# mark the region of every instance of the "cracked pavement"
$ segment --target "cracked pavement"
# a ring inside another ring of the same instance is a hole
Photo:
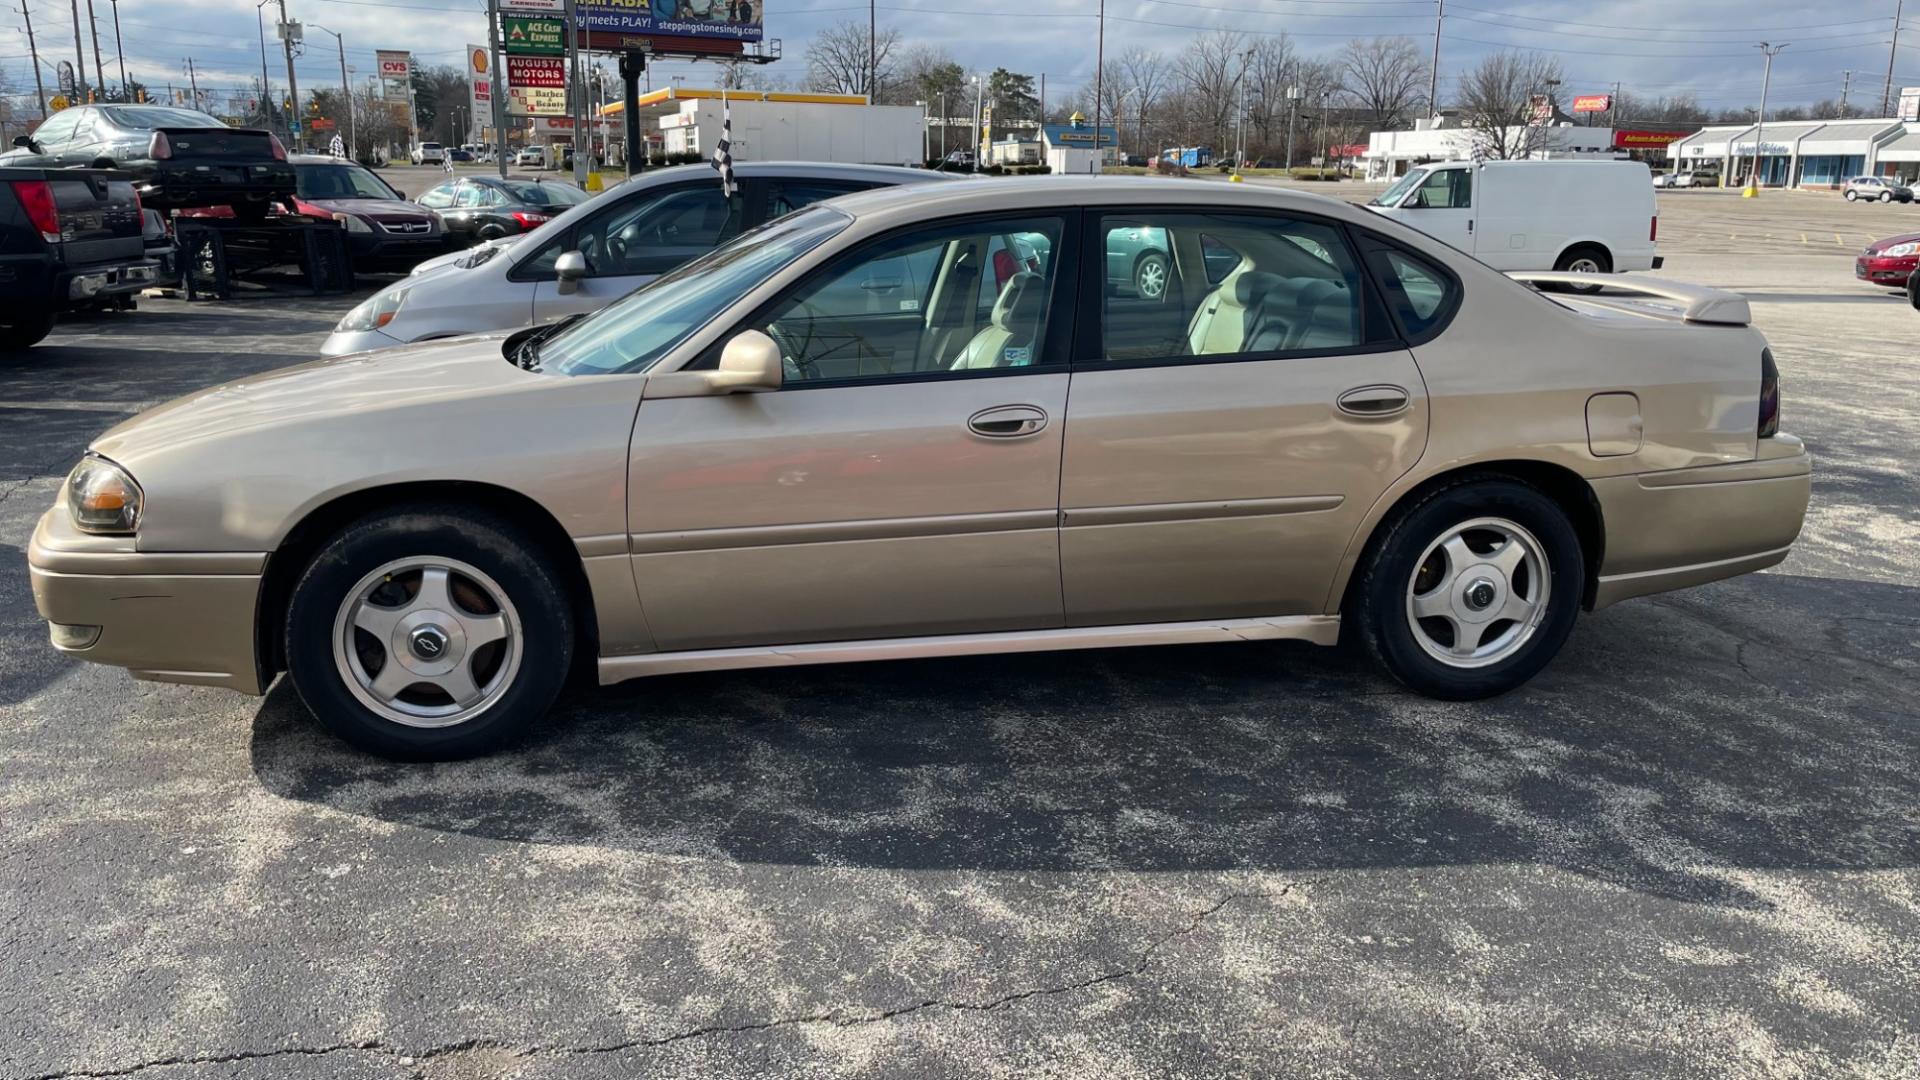
[[[147,301],[137,313],[63,325],[42,349],[0,359],[0,1078],[502,1080],[695,1075],[926,1077],[1470,1076],[1915,1077],[1920,1069],[1920,568],[1920,373],[1910,361],[1920,314],[1851,280],[1851,253],[1781,248],[1761,257],[1663,244],[1671,276],[1746,290],[1784,373],[1784,422],[1816,452],[1815,507],[1793,558],[1764,575],[1627,603],[1581,620],[1563,655],[1526,690],[1492,702],[1456,705],[1408,697],[1341,652],[1265,642],[684,675],[571,692],[528,746],[485,761],[411,767],[361,757],[320,734],[284,684],[262,698],[139,682],[54,655],[32,610],[21,548],[86,439],[146,403],[307,356],[350,299],[202,307]],[[1662,236],[1704,235],[1734,215],[1787,218],[1819,197],[1768,194],[1757,206],[1711,194],[1662,200]],[[1862,208],[1862,228],[1905,215]]]

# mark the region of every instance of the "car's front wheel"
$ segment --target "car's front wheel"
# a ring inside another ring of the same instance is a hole
[[[1885,203],[1891,203],[1895,197],[1891,191],[1882,191],[1878,197],[1878,201]]]
[[[444,506],[383,514],[363,519],[339,533],[311,561],[293,592],[284,630],[288,671],[303,700],[326,727],[353,745],[385,757],[450,760],[489,752],[519,737],[549,709],[571,666],[574,635],[566,588],[530,538],[501,517],[467,508]]]
[[[1585,588],[1585,569],[1579,537],[1562,509],[1541,490],[1517,480],[1487,475],[1437,489],[1395,515],[1370,549],[1351,594],[1348,615],[1370,654],[1391,676],[1420,693],[1449,700],[1478,699],[1503,693],[1525,683],[1554,657],[1570,632]]]
[[[1844,192],[1844,201],[1853,202],[1858,201],[1859,195],[1857,191],[1850,189]]]

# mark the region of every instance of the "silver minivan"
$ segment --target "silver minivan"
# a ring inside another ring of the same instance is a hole
[[[743,231],[810,204],[851,192],[907,183],[955,180],[946,174],[896,166],[766,162],[736,165],[737,189],[729,198],[711,166],[692,165],[652,171],[584,202],[510,244],[493,242],[441,260],[403,280],[389,285],[346,314],[323,345],[322,355],[333,356],[477,332],[515,328],[600,309],[660,274],[714,248]]]

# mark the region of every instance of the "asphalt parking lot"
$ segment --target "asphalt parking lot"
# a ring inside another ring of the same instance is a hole
[[[1920,228],[1920,207],[1851,207],[1830,196],[1676,191],[1660,196],[1666,275],[1746,292],[1783,371],[1784,420],[1816,453],[1814,505],[1795,555],[1773,571],[1585,616],[1556,664],[1525,690],[1489,703],[1448,705],[1407,696],[1340,652],[1266,644],[1101,651],[675,676],[571,694],[528,746],[485,761],[409,767],[362,757],[319,733],[283,680],[264,699],[149,683],[56,657],[32,608],[23,553],[33,523],[92,434],[180,392],[307,358],[351,298],[205,306],[145,300],[137,312],[63,324],[42,348],[0,359],[0,1077],[483,1078],[685,1076],[1471,1076],[1912,1077],[1920,1074],[1920,376],[1915,360],[1920,312],[1851,278],[1864,238]]]

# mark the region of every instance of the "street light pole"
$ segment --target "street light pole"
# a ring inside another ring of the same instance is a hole
[[[287,70],[289,89],[288,133],[291,141],[288,151],[299,152],[299,103],[295,76],[292,32],[286,9],[286,0],[278,0],[280,19],[279,29]]]
[[[1753,163],[1743,197],[1756,197],[1759,192],[1759,169],[1763,148],[1765,113],[1770,83],[1771,64],[1773,57],[1786,48],[1790,43],[1775,45],[1762,41],[1757,46],[1765,56],[1762,93],[1756,124]]]
[[[117,7],[119,0],[111,0],[116,52],[122,90],[122,101],[131,101],[131,95],[127,78]]]

